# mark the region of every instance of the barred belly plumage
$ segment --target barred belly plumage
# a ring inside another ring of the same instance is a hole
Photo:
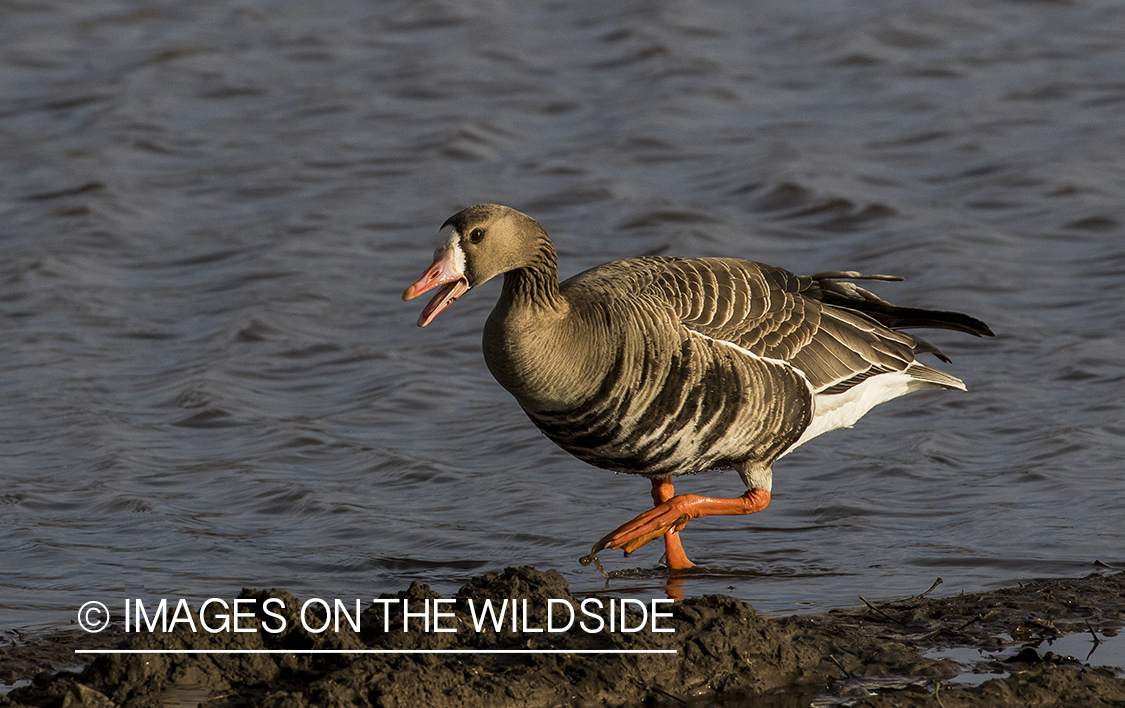
[[[548,412],[524,410],[548,438],[585,462],[607,469],[653,476],[688,474],[732,466],[748,460],[770,464],[798,439],[811,417],[811,393],[803,377],[783,363],[746,355],[745,350],[689,333],[677,342],[669,342],[663,347],[648,346],[637,352],[627,347],[619,351],[596,393],[572,409]]]

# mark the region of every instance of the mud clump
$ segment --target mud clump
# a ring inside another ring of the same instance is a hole
[[[70,662],[78,645],[131,650],[209,650],[222,653],[99,654],[80,674],[43,671],[29,684],[0,697],[0,706],[162,706],[172,695],[187,695],[210,708],[336,706],[668,706],[701,705],[718,698],[730,706],[766,701],[772,706],[805,705],[816,695],[824,705],[905,706],[1125,705],[1125,682],[1109,670],[1065,662],[1039,661],[973,688],[941,688],[941,682],[962,670],[954,661],[924,658],[923,650],[944,646],[972,646],[990,650],[1025,633],[1030,641],[1047,634],[1121,625],[1125,618],[1125,574],[1033,583],[1014,589],[937,599],[921,596],[849,610],[777,619],[762,618],[748,604],[723,596],[647,602],[604,596],[575,598],[559,572],[513,568],[472,578],[453,598],[444,598],[422,583],[365,607],[338,608],[302,602],[283,590],[242,591],[238,631],[210,631],[232,620],[229,607],[185,608],[168,632],[118,632],[113,635],[71,635]],[[11,677],[52,659],[39,640],[0,649],[0,676]],[[67,646],[67,640],[54,637],[50,647]]]

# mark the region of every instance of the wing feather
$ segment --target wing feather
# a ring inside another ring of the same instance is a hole
[[[895,307],[853,284],[836,279],[898,280],[892,276],[866,276],[850,271],[825,272],[801,277],[781,268],[746,260],[723,258],[690,259],[651,257],[613,262],[582,273],[562,285],[580,285],[607,298],[636,297],[670,313],[683,327],[713,339],[729,342],[756,355],[785,362],[804,374],[814,392],[829,395],[846,392],[874,375],[903,371],[913,378],[943,387],[964,388],[957,378],[914,361],[916,353],[931,352],[943,358],[935,346],[896,330],[897,326],[936,326],[962,329],[980,334],[991,334],[983,324],[964,315]],[[937,325],[928,323],[926,316],[938,317]]]
[[[664,272],[656,276],[683,326],[711,338],[729,341],[757,355],[786,362],[803,373],[815,392],[841,393],[875,375],[897,371],[923,372],[923,379],[940,385],[957,386],[961,384],[954,377],[929,375],[937,369],[910,369],[920,341],[881,324],[862,312],[843,308],[841,297],[836,297],[837,304],[828,304],[819,299],[825,283],[812,276],[797,276],[780,268],[738,259],[664,259]],[[855,272],[834,272],[817,275],[833,286],[841,286],[827,277],[863,277]],[[830,292],[863,292],[857,288],[833,287]],[[933,349],[926,344],[921,351]]]

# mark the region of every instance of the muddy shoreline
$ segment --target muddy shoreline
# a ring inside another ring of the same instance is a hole
[[[935,706],[1125,706],[1125,681],[1114,668],[1099,667],[1096,650],[1089,662],[1051,653],[1048,641],[1079,631],[1110,639],[1125,625],[1125,573],[1097,573],[1081,578],[1031,581],[1014,588],[936,598],[925,595],[816,614],[765,619],[747,604],[719,594],[663,604],[626,603],[623,629],[620,597],[575,598],[558,572],[511,568],[473,578],[452,598],[443,598],[421,583],[344,617],[341,627],[312,632],[332,617],[316,604],[301,618],[302,601],[281,590],[244,591],[240,632],[202,630],[201,625],[222,629],[223,607],[182,613],[171,632],[123,632],[119,622],[101,634],[66,632],[0,646],[0,682],[34,676],[34,681],[0,696],[0,706],[123,706],[131,708],[202,703],[209,708],[255,706],[659,706]],[[973,687],[947,682],[965,670],[960,663],[923,654],[946,646],[982,649],[978,670],[997,676]],[[108,648],[146,650],[175,648],[197,650],[272,650],[277,653],[187,654],[75,655],[75,649]],[[437,650],[444,653],[315,653],[310,650]],[[516,600],[520,612],[492,622],[502,599]],[[88,662],[80,673],[50,671]],[[484,600],[497,602],[491,617],[483,615]],[[989,659],[1003,651],[1009,660]]]

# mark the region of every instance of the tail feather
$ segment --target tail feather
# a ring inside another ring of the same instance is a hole
[[[983,321],[962,313],[895,306],[853,283],[842,282],[837,278],[891,281],[902,279],[895,276],[877,275],[865,276],[853,271],[829,271],[815,274],[811,277],[819,288],[820,299],[827,304],[859,312],[891,329],[924,328],[950,329],[978,336],[994,336],[993,332]],[[933,345],[927,345],[929,351]]]

